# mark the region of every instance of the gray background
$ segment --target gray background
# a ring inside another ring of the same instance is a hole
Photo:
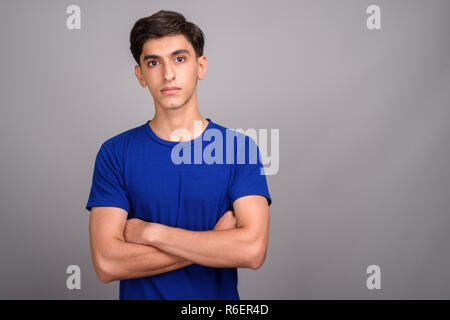
[[[280,132],[280,171],[267,179],[272,197],[270,239],[266,263],[257,271],[239,268],[239,290],[242,299],[450,299],[450,180],[448,139],[450,135],[450,29],[448,1],[222,1],[2,1],[0,9],[1,60],[0,175],[1,214],[0,231],[0,298],[118,299],[118,283],[102,284],[96,277],[90,257],[88,225],[89,213],[84,209],[89,193],[95,156],[102,142],[116,134],[142,124],[153,117],[154,107],[149,91],[140,87],[134,75],[134,61],[129,50],[129,33],[136,20],[162,9],[179,11],[202,28],[206,36],[205,52],[209,63],[206,79],[199,81],[199,107],[202,115],[230,128],[278,128]],[[366,9],[371,3],[381,6],[382,30],[367,30]],[[67,290],[65,269],[73,263],[81,267],[81,290]],[[68,30],[65,24],[69,4],[81,6],[81,30]],[[381,290],[368,290],[366,268],[373,263],[381,267]]]

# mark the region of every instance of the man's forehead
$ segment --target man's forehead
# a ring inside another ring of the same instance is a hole
[[[147,55],[151,54],[160,55],[170,55],[174,51],[181,48],[185,49],[192,53],[193,49],[191,45],[184,35],[173,35],[171,36],[164,36],[160,38],[152,38],[147,40],[143,45],[142,54]]]

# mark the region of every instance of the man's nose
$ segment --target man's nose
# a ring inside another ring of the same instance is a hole
[[[175,71],[173,66],[169,63],[167,63],[164,68],[164,76],[166,81],[170,81],[175,79]]]

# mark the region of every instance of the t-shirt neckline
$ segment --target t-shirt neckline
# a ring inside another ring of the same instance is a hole
[[[151,138],[157,142],[164,145],[171,147],[175,146],[175,145],[179,144],[183,145],[184,144],[191,144],[192,142],[196,143],[195,142],[203,139],[203,134],[204,136],[205,131],[211,128],[213,122],[210,118],[206,118],[207,121],[208,119],[208,123],[205,129],[197,138],[186,141],[183,141],[179,142],[166,140],[161,138],[154,133],[149,124],[150,120],[147,120],[145,124],[143,125],[146,127],[145,130],[149,136]]]

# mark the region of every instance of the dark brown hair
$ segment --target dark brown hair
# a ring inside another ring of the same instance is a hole
[[[178,12],[163,10],[161,10],[150,16],[139,19],[134,25],[130,33],[130,49],[133,56],[139,66],[140,66],[140,57],[144,43],[149,39],[154,38],[160,38],[164,36],[183,34],[191,44],[195,51],[196,57],[197,58],[203,55],[203,49],[205,40],[205,36],[200,28],[194,24],[186,20],[184,16]]]

